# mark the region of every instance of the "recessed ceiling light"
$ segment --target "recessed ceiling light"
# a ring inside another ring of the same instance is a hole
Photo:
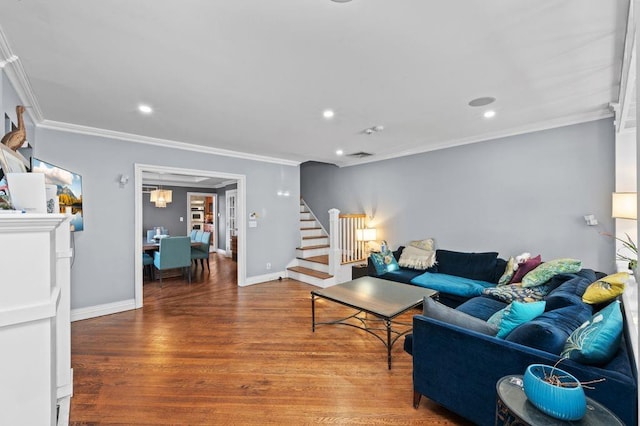
[[[138,109],[141,113],[146,114],[150,114],[154,111],[153,110],[149,105],[141,104],[138,107]]]
[[[343,155],[343,150],[339,149],[337,150],[336,151],[336,155],[341,156]]]
[[[482,97],[471,100],[468,104],[469,106],[476,107],[485,106],[495,102],[496,98],[492,97]]]
[[[333,118],[335,114],[333,110],[329,109],[327,109],[323,111],[323,117],[327,119],[329,119]]]
[[[489,110],[485,111],[484,114],[483,114],[485,118],[491,118],[495,116],[496,114],[497,113],[493,110]]]
[[[330,0],[337,3],[346,3],[352,1],[350,0]]]

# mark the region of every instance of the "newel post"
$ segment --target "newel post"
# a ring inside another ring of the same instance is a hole
[[[336,276],[339,267],[341,263],[340,234],[340,227],[339,218],[340,210],[333,208],[328,211],[330,216],[329,237],[329,274]]]

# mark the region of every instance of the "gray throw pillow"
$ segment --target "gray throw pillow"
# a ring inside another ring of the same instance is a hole
[[[430,297],[425,297],[423,304],[423,315],[432,318],[470,330],[495,337],[498,331],[497,327],[487,322],[460,311],[456,310],[437,302]]]

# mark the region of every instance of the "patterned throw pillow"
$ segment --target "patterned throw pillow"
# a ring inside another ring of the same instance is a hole
[[[377,275],[382,275],[388,272],[394,271],[399,269],[399,266],[393,254],[389,249],[383,253],[373,253],[369,256],[376,270]]]
[[[516,284],[512,284],[494,287],[492,288],[485,288],[482,293],[502,301],[506,303],[510,303],[514,301],[527,302],[541,301],[551,290],[551,285],[542,285],[525,289],[520,283]]]
[[[629,278],[629,274],[626,272],[621,272],[604,277],[588,286],[582,298],[582,301],[589,304],[596,304],[611,301],[624,292],[625,284]]]
[[[620,302],[616,300],[597,313],[588,321],[582,324],[579,328],[574,331],[568,339],[561,354],[561,358],[568,358],[583,364],[604,364],[611,360],[617,351],[620,345],[623,328],[623,320],[620,306]]]
[[[507,265],[503,274],[500,278],[497,284],[499,286],[501,286],[509,284],[515,272],[514,268],[515,264],[515,259],[514,257],[510,257],[507,263]]]
[[[541,264],[531,271],[526,274],[522,279],[523,287],[533,287],[544,283],[556,275],[563,273],[575,273],[581,270],[581,261],[579,260],[567,258],[562,258],[556,259]]]
[[[491,325],[498,326],[498,331],[496,337],[500,338],[504,338],[513,330],[520,325],[533,319],[542,314],[544,311],[546,303],[543,301],[528,303],[523,303],[515,301],[503,309],[497,312],[489,318],[487,322]]]

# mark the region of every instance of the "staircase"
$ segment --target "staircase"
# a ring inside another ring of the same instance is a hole
[[[296,250],[296,258],[291,262],[287,268],[287,277],[294,279],[323,288],[336,284],[335,277],[329,273],[329,235],[322,227],[308,207],[305,202],[301,199],[300,208],[300,224],[301,244]]]

